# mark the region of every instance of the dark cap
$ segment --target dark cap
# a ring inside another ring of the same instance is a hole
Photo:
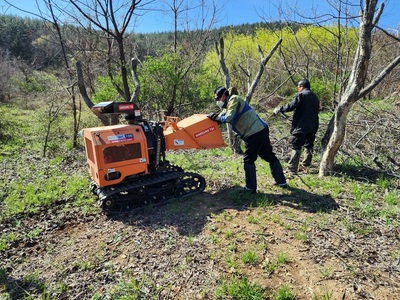
[[[221,86],[222,87],[219,87],[214,90],[214,94],[217,95],[218,98],[222,96],[223,94],[227,92],[227,89],[225,87]]]
[[[310,83],[307,79],[303,79],[298,82],[298,86],[303,86],[305,88],[310,89]]]

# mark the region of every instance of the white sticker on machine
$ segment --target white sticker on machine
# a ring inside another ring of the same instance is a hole
[[[183,146],[184,144],[184,140],[182,139],[174,139],[174,145],[177,146]]]

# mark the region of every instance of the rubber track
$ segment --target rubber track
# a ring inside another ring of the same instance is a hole
[[[186,197],[203,192],[205,188],[205,179],[200,175],[196,173],[186,172],[167,171],[153,175],[145,176],[137,180],[121,184],[112,187],[98,188],[93,192],[99,196],[99,203],[108,213],[120,213],[126,211],[130,212],[134,209],[142,208],[150,204],[154,206],[162,205],[173,200]]]

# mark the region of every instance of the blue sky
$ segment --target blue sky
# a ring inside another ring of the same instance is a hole
[[[266,21],[283,21],[287,19],[300,21],[300,18],[293,11],[312,17],[316,14],[320,15],[335,12],[328,4],[326,0],[224,0],[213,1],[217,3],[218,11],[217,15],[218,21],[213,27],[215,28],[230,25],[236,25]],[[139,33],[160,32],[173,30],[173,22],[172,14],[159,12],[150,11],[142,16],[137,18],[133,30]],[[379,25],[384,28],[399,31],[400,27],[400,18],[398,13],[400,10],[400,0],[382,0],[386,6]],[[28,11],[37,12],[36,2],[43,3],[43,0],[8,0],[14,5]],[[0,0],[0,13],[26,16],[28,15],[10,7],[2,0]],[[196,14],[191,13],[187,18],[182,15],[181,21],[191,20],[190,29],[201,26],[196,24],[196,20],[200,20],[201,13],[198,9]],[[156,0],[151,7],[159,7],[164,3],[171,3],[173,0]],[[348,0],[357,5],[361,0]],[[204,10],[202,16],[207,16],[207,12]],[[193,0],[187,2],[194,3],[199,0]],[[207,4],[212,2],[212,0],[205,0]],[[283,7],[280,14],[278,7]],[[184,25],[180,25],[180,29],[184,29]],[[331,0],[328,2],[336,2]]]

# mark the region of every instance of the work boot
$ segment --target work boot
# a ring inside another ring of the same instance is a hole
[[[299,163],[300,159],[301,151],[299,150],[292,150],[290,160],[289,158],[288,165],[288,169],[292,174],[296,175],[297,173]]]
[[[245,178],[246,184],[245,188],[246,190],[250,190],[256,192],[257,187],[256,172],[256,168],[254,163],[249,163],[251,164],[244,164]]]
[[[302,162],[302,165],[307,167],[311,165],[311,163],[313,155],[313,148],[305,148],[305,153],[304,158]]]
[[[283,170],[279,160],[276,161],[270,164],[270,168],[273,179],[274,178],[276,185],[280,186],[281,187],[287,187],[287,184],[285,176],[283,172]]]

